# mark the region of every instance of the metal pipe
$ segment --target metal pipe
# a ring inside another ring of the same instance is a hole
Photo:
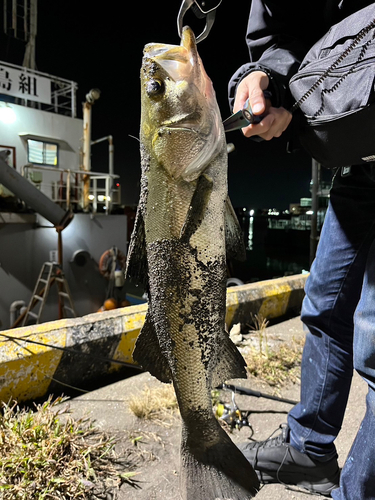
[[[102,172],[91,171],[86,174],[83,170],[67,169],[63,169],[55,167],[41,166],[34,164],[27,164],[22,167],[22,176],[26,177],[29,168],[36,170],[63,172],[70,172],[76,174],[93,176],[97,176],[98,178],[105,179],[109,175]],[[116,179],[120,177],[117,173],[110,176]]]
[[[93,202],[93,213],[95,214],[97,211],[97,179],[95,178],[93,178],[93,197],[94,195]]]
[[[100,91],[97,89],[92,89],[86,96],[86,100],[83,104],[83,163],[82,167],[85,172],[89,172],[91,169],[91,110],[92,106],[96,100],[100,98]],[[89,200],[90,178],[87,174],[83,178],[83,193],[82,206],[84,211],[87,212],[89,211]]]
[[[13,0],[12,3],[12,27],[14,31],[14,37],[17,38],[17,5],[16,0]]]
[[[35,187],[23,177],[13,168],[8,166],[5,160],[8,153],[7,151],[0,152],[0,183],[7,187],[14,194],[21,199],[34,210],[45,218],[55,226],[65,228],[73,218],[73,214],[69,211],[66,212],[43,193]]]
[[[109,173],[110,175],[114,175],[114,150],[113,137],[111,136],[109,136]]]
[[[110,210],[111,198],[110,193],[111,195],[111,187],[109,183],[110,181],[112,184],[112,179],[108,178],[105,181],[105,199],[106,215],[109,215]]]
[[[93,141],[91,141],[91,145],[93,145],[109,140],[114,138],[110,135],[108,136],[107,136],[97,139]]]
[[[46,77],[53,80],[57,82],[63,82],[70,85],[72,84],[76,85],[75,82],[60,77],[56,78],[56,76],[37,70],[33,70],[29,72],[36,75],[37,75]],[[20,69],[19,65],[8,62],[3,62],[2,60],[2,65],[19,70]]]
[[[91,141],[91,145],[94,145],[105,141],[108,140],[109,146],[109,171],[108,171],[110,175],[114,176],[114,150],[113,137],[114,136],[110,135],[109,136],[103,137],[94,141]]]
[[[109,181],[110,182],[109,191],[107,188],[108,179],[106,179],[106,196],[110,196],[110,204],[106,199],[106,210],[107,216],[111,209],[113,194],[113,189],[114,167],[114,152],[113,135],[108,135],[110,136],[103,137],[94,141],[91,141],[91,146],[108,140],[109,145],[108,149],[109,155],[109,168],[108,172],[111,177]]]
[[[18,300],[13,302],[12,303],[10,306],[10,311],[9,309],[10,315],[10,328],[15,323],[16,319],[16,311],[21,308],[26,306],[26,305],[25,301],[22,300]]]
[[[70,171],[68,171],[66,183],[66,207],[69,211],[71,207],[70,206],[70,184],[71,186],[70,177]]]
[[[76,118],[76,91],[75,87],[72,82],[71,91],[71,116],[74,118]]]
[[[27,0],[24,0],[24,25],[25,41],[27,41],[28,37],[28,31],[27,16],[28,8],[27,4]]]
[[[57,274],[60,279],[61,277],[60,269],[61,271],[63,264],[63,255],[62,232],[62,228],[56,226],[56,230],[58,235],[58,262],[60,270],[59,270]],[[63,308],[64,304],[63,297],[61,293],[63,290],[62,283],[59,279],[58,282],[58,291],[59,289],[58,298],[58,303],[59,319],[62,319],[64,316],[64,310]]]
[[[91,170],[91,140],[90,142],[91,134],[91,103],[86,101],[83,105],[83,165],[83,169],[86,173]],[[89,201],[90,177],[86,175],[83,178],[82,205],[84,211],[87,212],[89,209]]]
[[[36,68],[35,56],[35,52],[37,29],[37,4],[36,0],[31,0],[30,5],[29,12],[25,11],[25,21],[27,14],[29,14],[30,28],[29,34],[25,33],[25,40],[27,43],[23,61],[23,66],[35,70]]]

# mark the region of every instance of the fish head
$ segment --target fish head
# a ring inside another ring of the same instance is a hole
[[[145,46],[141,74],[141,141],[173,179],[183,178],[188,181],[195,180],[204,170],[207,165],[219,151],[225,137],[221,117],[212,83],[205,70],[198,52],[194,35],[190,27],[184,27],[180,46],[174,45],[152,43]]]

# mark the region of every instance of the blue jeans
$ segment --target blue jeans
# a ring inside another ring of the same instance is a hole
[[[336,456],[334,441],[340,431],[348,398],[354,368],[368,384],[367,410],[341,474],[340,487],[331,494],[337,500],[375,500],[375,166],[352,166],[352,175],[343,178],[340,171],[334,180],[328,209],[317,251],[306,286],[306,294],[303,304],[301,318],[308,330],[302,359],[301,380],[301,401],[291,411],[288,416],[291,444],[298,450],[324,461]]]

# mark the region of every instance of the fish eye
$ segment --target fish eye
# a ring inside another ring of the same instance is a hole
[[[149,81],[148,81],[146,90],[148,95],[151,96],[157,95],[163,92],[164,90],[164,84],[161,80],[157,79],[153,79]]]

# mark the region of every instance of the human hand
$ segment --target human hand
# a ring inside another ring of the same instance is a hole
[[[270,140],[274,137],[280,137],[282,133],[286,130],[292,118],[292,114],[283,107],[277,108],[272,107],[270,99],[265,99],[263,91],[267,89],[269,84],[269,79],[267,74],[261,71],[254,71],[245,77],[238,86],[235,99],[233,111],[235,113],[243,108],[247,99],[248,99],[254,115],[266,115],[259,124],[252,124],[242,129],[243,134],[247,137],[255,136],[256,135],[261,137],[265,140]]]

